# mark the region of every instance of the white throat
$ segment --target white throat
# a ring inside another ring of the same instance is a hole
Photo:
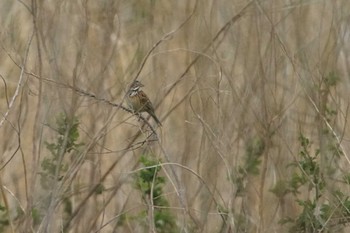
[[[135,96],[135,94],[136,96],[139,91],[140,87],[135,87],[130,90],[130,95],[129,93],[130,97],[131,97]]]

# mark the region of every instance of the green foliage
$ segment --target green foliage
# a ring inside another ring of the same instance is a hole
[[[288,184],[288,181],[282,180],[278,180],[280,181],[277,181],[275,185],[270,191],[275,194],[278,198],[283,198],[286,194],[291,192],[291,190]]]
[[[343,178],[343,182],[346,184],[350,185],[350,174],[345,174]]]
[[[297,169],[296,170],[289,181],[280,181],[284,184],[290,184],[282,186],[279,182],[271,191],[280,198],[286,194],[291,193],[296,197],[296,201],[302,209],[302,213],[294,219],[290,218],[281,219],[280,223],[284,224],[288,223],[293,225],[290,226],[290,232],[331,232],[331,226],[338,226],[349,222],[350,216],[350,205],[349,196],[344,195],[340,190],[333,190],[334,200],[328,200],[326,203],[322,198],[327,182],[322,173],[321,170],[318,158],[319,154],[319,149],[312,155],[310,146],[313,145],[308,138],[301,134],[299,140],[301,148],[299,153],[299,157],[297,161],[290,166]],[[314,195],[304,199],[297,198],[301,188],[306,188],[307,191],[314,194]],[[346,183],[346,176],[343,182]]]
[[[68,164],[62,161],[65,154],[78,150],[79,147],[83,145],[83,143],[76,143],[79,137],[79,133],[78,129],[79,123],[78,118],[74,117],[70,120],[66,115],[62,114],[56,119],[56,124],[57,126],[56,131],[58,134],[55,141],[51,143],[45,141],[46,148],[49,150],[50,154],[43,159],[41,163],[42,172],[40,173],[41,179],[41,185],[45,190],[50,190],[55,182],[53,182],[55,178],[59,179],[61,178],[60,174],[66,172],[68,168]]]
[[[290,193],[296,198],[296,201],[303,211],[295,218],[285,218],[280,222],[284,224],[287,223],[291,224],[290,228],[290,232],[334,232],[336,227],[338,231],[345,224],[350,222],[349,195],[345,195],[340,188],[349,188],[350,181],[349,174],[344,174],[342,180],[336,179],[342,185],[337,188],[334,181],[334,175],[338,171],[338,167],[337,163],[343,154],[343,152],[338,141],[329,126],[336,120],[337,113],[337,107],[332,105],[329,99],[332,87],[336,86],[340,79],[335,72],[331,72],[323,78],[319,88],[320,104],[320,113],[323,118],[319,118],[320,148],[311,153],[312,142],[308,138],[301,134],[299,137],[300,148],[298,160],[289,166],[295,169],[290,179],[284,182],[288,184],[284,191],[283,195]],[[298,195],[303,192],[308,192],[307,197],[302,199]],[[278,186],[271,190],[278,196]],[[326,196],[325,192],[329,192],[331,196]]]
[[[254,138],[250,140],[249,140],[246,146],[245,165],[244,170],[249,174],[258,175],[259,173],[259,166],[261,163],[260,157],[263,153],[265,148],[265,144],[263,140],[260,138]]]
[[[336,72],[332,71],[323,77],[320,90],[320,104],[320,113],[323,117],[320,123],[320,132],[322,133],[320,142],[321,158],[323,170],[324,174],[331,176],[335,174],[337,170],[336,164],[343,155],[343,152],[340,146],[339,141],[334,135],[334,134],[328,125],[334,125],[337,119],[338,110],[339,106],[334,100],[332,96],[331,91],[338,83],[340,79]]]
[[[32,217],[33,221],[33,225],[36,225],[40,224],[42,217],[43,217],[39,210],[37,208],[33,208],[31,212]]]
[[[157,161],[152,160],[151,158],[147,158],[146,156],[140,156],[140,161],[146,168],[142,170],[138,173],[137,182],[137,188],[142,192],[143,196],[148,195],[150,195],[152,191],[153,193],[154,198],[159,197],[162,193],[162,188],[165,182],[165,181],[164,177],[157,176],[158,172],[162,169],[158,165]]]
[[[7,209],[6,207],[0,204],[0,232],[4,232],[4,231],[9,224]]]
[[[234,214],[234,220],[235,222],[234,227],[234,231],[230,230],[230,228],[226,229],[224,230],[226,231],[220,231],[220,233],[233,232],[243,232],[241,233],[247,232],[251,232],[252,226],[251,219],[248,218],[246,213],[242,212],[240,213],[238,213]]]
[[[63,201],[64,211],[69,217],[72,214],[73,210],[73,208],[71,200],[68,198],[64,198]]]
[[[340,78],[337,74],[336,72],[332,71],[328,73],[329,74],[324,77],[324,82],[326,86],[326,88],[333,87],[331,86],[336,86],[340,79]]]
[[[78,119],[75,116],[71,119],[62,113],[56,120],[57,129],[56,130],[58,134],[57,139],[56,137],[56,142],[52,143],[44,142],[46,143],[47,147],[52,154],[53,155],[58,157],[59,153],[63,154],[71,152],[73,150],[77,150],[77,148],[84,144],[80,143],[76,143],[79,137],[79,133],[78,129],[79,123]]]
[[[320,167],[317,158],[319,154],[319,151],[316,151],[315,156],[311,155],[310,150],[311,143],[308,138],[307,138],[301,134],[299,137],[299,141],[301,145],[301,149],[299,153],[300,157],[298,161],[291,164],[300,170],[300,172],[294,172],[290,181],[291,191],[295,194],[299,193],[298,189],[303,186],[307,184],[309,185],[309,190],[315,188],[316,199],[319,198],[320,192],[324,189],[325,185],[325,181],[320,171]]]
[[[295,224],[290,228],[290,232],[297,232],[301,231],[310,232],[317,232],[317,229],[322,229],[322,225],[320,221],[317,219],[317,215],[313,214],[316,210],[317,203],[315,201],[307,200],[305,201],[297,200],[298,204],[303,207],[303,211],[302,212],[295,221]]]
[[[240,196],[244,197],[246,190],[246,185],[249,181],[248,182],[249,177],[259,175],[260,171],[260,167],[262,160],[262,156],[265,150],[266,145],[264,139],[258,136],[253,136],[246,141],[245,146],[245,152],[244,157],[242,163],[229,175],[236,189],[236,197]],[[238,213],[243,209],[232,210],[230,211],[220,207],[218,211],[220,212],[221,217],[223,221],[220,232],[226,232],[231,230],[231,224],[228,224],[228,217],[227,213],[232,211],[234,218],[234,232],[248,232],[251,227],[250,220],[245,213]]]
[[[63,114],[60,114],[56,120],[56,125],[55,129],[57,134],[53,142],[44,141],[46,148],[50,153],[44,157],[41,163],[40,181],[41,187],[45,190],[52,191],[58,181],[62,178],[64,174],[67,170],[69,165],[68,161],[64,159],[66,155],[75,151],[78,151],[79,147],[83,145],[83,143],[77,143],[79,137],[79,133],[78,129],[79,123],[78,119],[76,117],[70,118]],[[70,198],[63,198],[62,202],[63,206],[63,210],[66,216],[70,216],[72,212],[72,204]],[[32,216],[34,225],[40,224],[42,217],[40,211],[42,210],[34,208],[32,211]],[[40,204],[44,205],[40,208],[45,208],[45,201],[49,199],[46,195],[42,197],[43,202]],[[47,192],[50,194],[52,192]]]
[[[105,188],[103,184],[102,183],[98,184],[98,185],[95,190],[95,194],[100,195],[98,194],[102,194],[105,190]]]
[[[243,195],[244,193],[244,183],[248,175],[258,175],[259,173],[259,167],[261,163],[261,156],[263,153],[265,149],[265,142],[259,137],[254,137],[256,138],[252,138],[246,143],[246,147],[245,158],[243,166],[239,166],[238,169],[237,175],[233,178],[233,180],[237,188],[237,194],[239,195]]]
[[[138,172],[135,178],[136,180],[136,188],[141,191],[142,198],[146,201],[146,205],[147,204],[151,203],[151,197],[154,208],[154,224],[157,232],[162,233],[162,232],[167,233],[178,232],[175,220],[175,218],[172,214],[167,207],[169,207],[169,204],[167,200],[164,196],[163,188],[165,184],[165,178],[158,175],[161,170],[161,167],[158,161],[149,156],[144,155],[140,157],[140,162],[146,167],[139,172]],[[139,218],[146,220],[147,216],[146,212],[139,213]]]

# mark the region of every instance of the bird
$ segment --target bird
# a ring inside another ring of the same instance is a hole
[[[148,96],[140,89],[145,86],[140,82],[140,81],[136,80],[131,84],[127,93],[127,102],[129,106],[135,114],[136,113],[147,112],[156,122],[159,126],[163,126],[155,114],[154,108]]]

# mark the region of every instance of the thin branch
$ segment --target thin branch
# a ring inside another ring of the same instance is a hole
[[[211,48],[221,35],[226,34],[226,33],[231,26],[236,22],[245,14],[247,9],[253,4],[254,0],[250,0],[242,9],[235,15],[222,26],[220,30],[219,30],[208,44],[209,45],[205,46],[202,52],[197,52],[198,54],[197,55],[190,63],[179,77],[170,87],[164,95],[163,99],[165,99],[170,93],[184,78],[190,70],[197,62],[202,55],[203,54],[205,54],[207,50]],[[156,109],[158,106],[157,104]]]
[[[30,47],[34,34],[34,32],[32,32],[32,34],[29,39],[25,53],[25,55],[23,63],[20,67],[21,68],[21,72],[20,74],[18,83],[14,94],[8,106],[8,108],[6,112],[3,116],[3,117],[0,121],[0,128],[1,128],[7,118],[7,117],[12,109],[13,106],[19,94],[24,79],[25,69],[26,64],[28,57]]]
[[[0,73],[0,76],[3,81],[5,88],[5,96],[8,109],[9,107],[8,92],[8,89],[6,81],[2,75]]]

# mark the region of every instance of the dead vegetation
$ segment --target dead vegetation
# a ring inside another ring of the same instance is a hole
[[[348,122],[349,100],[349,21],[350,3],[344,0],[294,1],[233,1],[225,0],[213,1],[127,1],[5,0],[0,3],[0,58],[1,164],[0,232],[289,232],[346,232],[350,216],[350,152]],[[124,100],[127,86],[135,79],[141,79],[163,125],[160,129],[145,113],[141,119],[132,115]]]

